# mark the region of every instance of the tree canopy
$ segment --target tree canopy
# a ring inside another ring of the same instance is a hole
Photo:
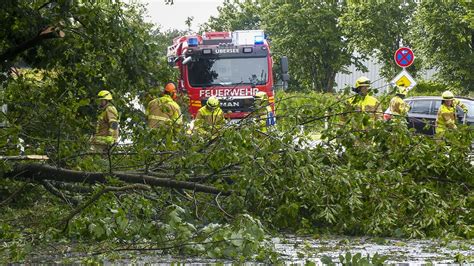
[[[255,29],[260,29],[262,9],[263,4],[262,1],[256,0],[247,0],[243,1],[233,0],[225,0],[222,5],[218,7],[219,14],[216,17],[212,16],[209,18],[208,22],[203,25],[200,30],[205,31],[211,30],[218,31],[250,30]]]
[[[342,35],[341,28],[338,23],[338,19],[343,10],[343,6],[335,2],[319,1],[271,1],[266,5],[263,14],[263,26],[270,36],[275,54],[281,56],[286,54],[291,62],[290,67],[293,77],[301,88],[311,88],[321,91],[332,91],[334,86],[334,80],[337,73],[342,71],[353,62],[357,63],[357,59],[352,55],[353,51],[347,44]]]
[[[415,1],[406,1],[402,2],[397,0],[381,2],[376,4],[372,1],[352,3],[347,6],[346,11],[340,18],[341,27],[343,32],[343,36],[349,40],[349,45],[366,59],[373,57],[382,65],[381,74],[385,78],[390,80],[400,71],[393,58],[395,51],[400,47],[404,46],[413,47],[409,37],[411,26],[412,14],[416,7]],[[409,71],[413,72],[411,67]]]
[[[474,74],[472,70],[474,67],[474,29],[472,13],[472,3],[470,3],[470,10],[468,10],[468,4],[464,5],[459,2],[422,1],[419,5],[413,19],[414,29],[413,35],[415,52],[421,55],[425,63],[425,68],[435,68],[438,72],[439,78],[445,83],[450,83],[461,87],[466,91],[474,91]]]

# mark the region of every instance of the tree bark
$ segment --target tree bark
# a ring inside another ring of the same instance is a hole
[[[115,177],[127,183],[138,183],[153,186],[193,190],[193,191],[213,194],[230,195],[231,192],[227,191],[222,191],[213,187],[185,181],[180,181],[169,178],[159,178],[141,174],[133,174],[121,172],[108,173],[94,172],[84,172],[65,169],[37,163],[32,163],[28,164],[16,164],[11,172],[5,174],[5,177],[16,178],[28,178],[36,181],[49,180],[78,183],[106,183],[107,181],[106,177],[109,176]]]
[[[326,87],[325,92],[332,93],[334,92],[334,87],[335,77],[337,73],[333,70],[331,69],[327,74]]]

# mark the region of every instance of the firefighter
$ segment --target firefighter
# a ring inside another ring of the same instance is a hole
[[[382,110],[380,102],[373,96],[369,95],[370,81],[367,77],[362,76],[356,80],[355,87],[353,91],[357,93],[357,94],[349,99],[348,102],[351,110],[358,112],[364,112],[370,114],[370,119],[373,123],[376,120],[382,120]]]
[[[182,118],[181,111],[179,105],[175,102],[177,95],[176,87],[173,82],[168,82],[165,86],[162,96],[158,98],[151,100],[148,104],[146,110],[149,128],[156,128],[162,125],[182,125]]]
[[[267,129],[271,129],[274,128],[275,124],[275,117],[272,109],[270,105],[269,104],[268,96],[266,92],[260,91],[259,90],[254,97],[255,103],[255,109],[254,114],[253,114],[256,119],[257,123],[259,126],[260,131],[266,133]]]
[[[220,108],[220,104],[219,100],[215,97],[211,96],[207,101],[205,106],[201,107],[198,111],[194,124],[194,128],[198,133],[203,134],[211,133],[211,135],[215,134],[221,127],[224,123],[224,115],[222,109]]]
[[[406,87],[402,85],[398,85],[396,89],[396,95],[391,99],[389,108],[392,115],[392,120],[396,120],[401,121],[405,118],[407,114],[410,109],[410,105],[406,103],[406,102],[402,100],[405,98],[408,91],[407,87]]]
[[[98,93],[99,113],[97,120],[96,131],[91,141],[92,145],[92,149],[103,152],[118,141],[119,133],[119,128],[118,130],[119,122],[119,116],[116,108],[112,103],[112,94],[106,90],[102,90]]]
[[[436,137],[443,137],[448,130],[453,130],[457,129],[456,122],[456,107],[458,106],[462,108],[466,114],[468,108],[458,100],[454,98],[454,94],[450,91],[446,91],[442,93],[442,103],[438,111],[436,122]]]

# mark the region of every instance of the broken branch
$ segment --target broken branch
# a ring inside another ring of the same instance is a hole
[[[222,191],[214,187],[204,185],[191,182],[175,180],[171,178],[162,178],[139,174],[133,174],[121,172],[106,173],[98,172],[84,172],[65,169],[37,163],[32,163],[28,164],[16,164],[11,172],[8,173],[4,176],[12,178],[17,175],[22,177],[31,179],[36,181],[40,181],[45,179],[65,182],[86,183],[107,183],[107,176],[115,177],[127,183],[135,183],[146,184],[151,186],[155,186],[173,188],[194,190],[192,191],[214,194],[230,195],[231,192],[227,191]]]

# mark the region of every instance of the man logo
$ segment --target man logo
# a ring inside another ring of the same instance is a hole
[[[221,107],[240,107],[240,103],[238,102],[221,102]]]

